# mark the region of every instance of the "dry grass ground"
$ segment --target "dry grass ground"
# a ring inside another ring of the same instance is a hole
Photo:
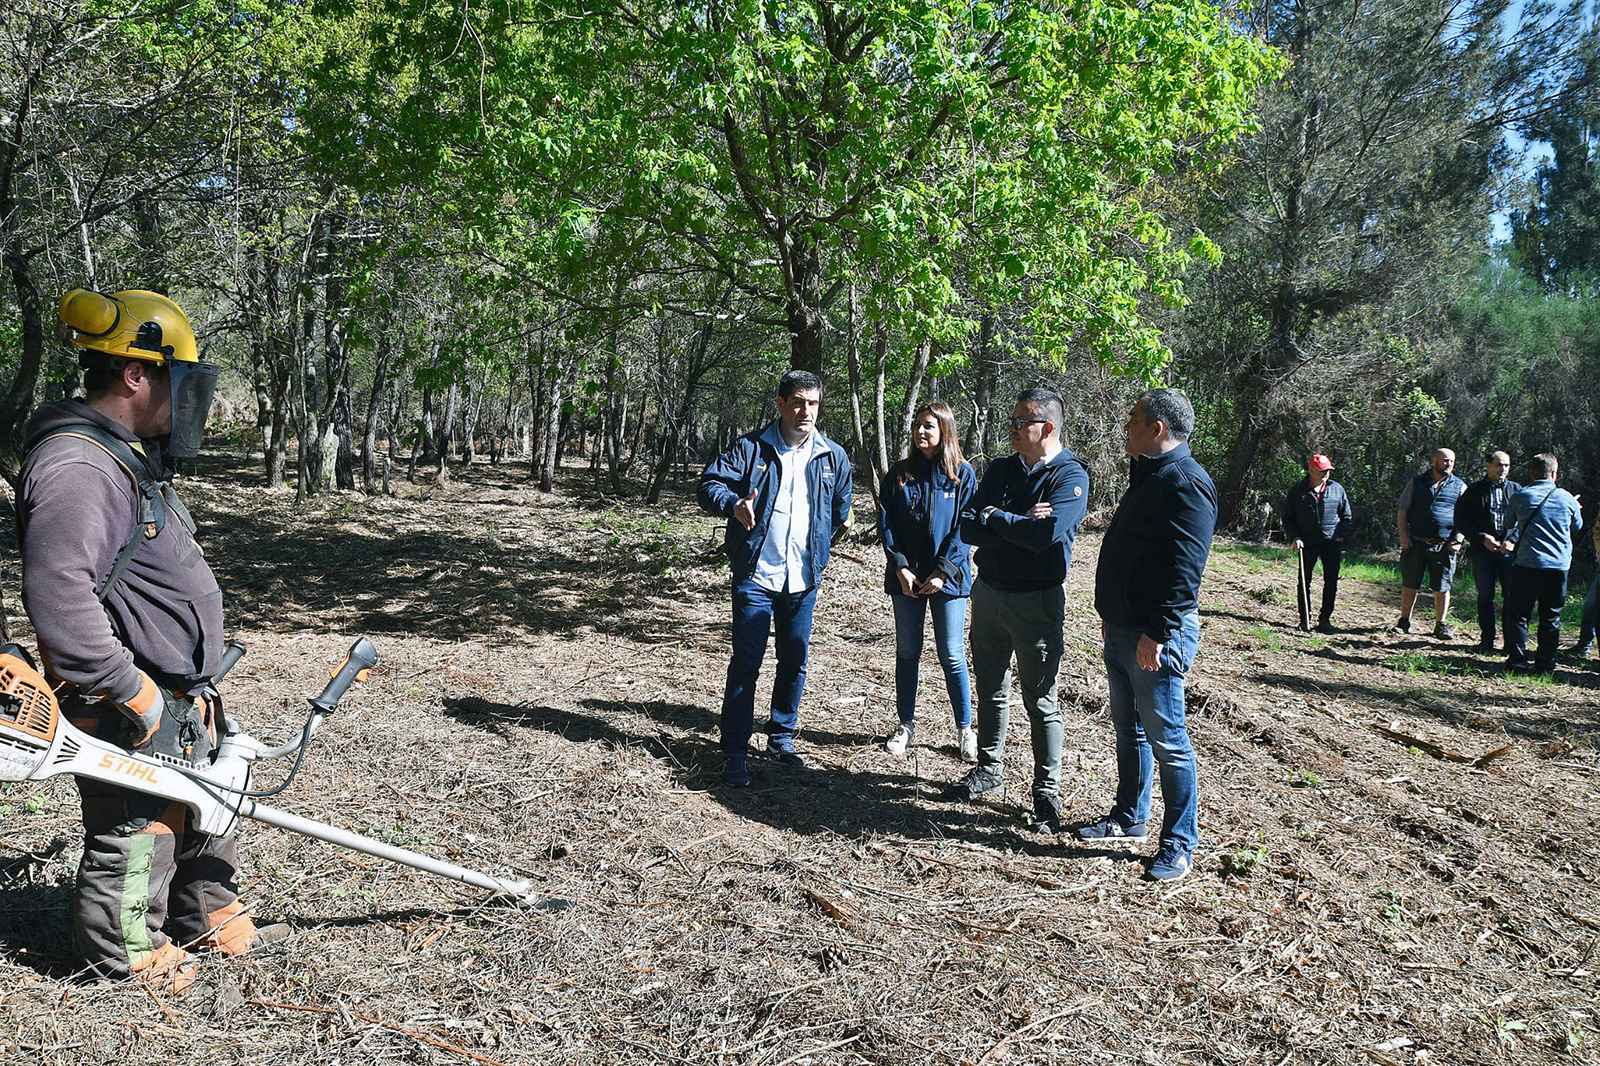
[[[515,910],[475,891],[257,824],[243,830],[243,889],[259,914],[294,926],[287,941],[243,960],[206,960],[207,991],[163,1001],[142,988],[83,982],[68,942],[68,893],[80,849],[72,784],[4,785],[0,844],[0,1061],[103,1063],[141,1059],[269,1066],[303,1063],[1259,1063],[1508,1063],[1600,1061],[1600,766],[1595,664],[1551,684],[1504,680],[1468,649],[1384,634],[1396,591],[1348,581],[1340,619],[1351,631],[1328,639],[1294,631],[1291,565],[1259,550],[1220,544],[1204,586],[1205,625],[1189,710],[1202,771],[1202,850],[1196,874],[1174,887],[1143,882],[1137,853],[1040,841],[1021,826],[1029,774],[1026,715],[1014,714],[1004,796],[971,806],[938,802],[937,788],[961,772],[930,649],[917,747],[900,759],[878,744],[892,721],[893,630],[875,544],[847,543],[822,589],[801,727],[807,769],[792,773],[758,760],[750,790],[722,788],[714,734],[727,651],[728,580],[713,551],[717,527],[681,498],[664,508],[589,503],[579,476],[554,497],[533,492],[517,471],[478,468],[446,485],[385,500],[334,494],[297,508],[291,496],[238,486],[246,471],[185,484],[248,656],[226,686],[234,714],[261,737],[286,735],[354,636],[372,637],[383,664],[328,725],[280,807],[498,873],[526,877],[577,906],[562,913]],[[1083,535],[1070,573],[1063,800],[1071,817],[1089,820],[1110,803],[1112,752],[1090,590],[1099,534]]]

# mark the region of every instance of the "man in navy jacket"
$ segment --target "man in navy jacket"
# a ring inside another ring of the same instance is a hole
[[[1324,454],[1315,454],[1307,462],[1307,477],[1290,489],[1284,512],[1284,525],[1296,551],[1302,553],[1301,584],[1297,584],[1297,598],[1303,611],[1310,610],[1307,602],[1312,571],[1320,561],[1323,569],[1323,587],[1317,630],[1332,634],[1331,616],[1335,604],[1344,543],[1352,531],[1353,513],[1343,485],[1331,479],[1332,461]]]
[[[777,667],[770,707],[768,752],[782,765],[799,768],[805,764],[794,748],[799,702],[804,686],[816,592],[833,543],[849,524],[852,498],[851,467],[844,450],[814,427],[820,409],[821,381],[810,372],[791,370],[780,379],[777,402],[779,417],[763,429],[745,435],[703,472],[697,496],[704,511],[728,518],[724,544],[733,572],[732,654],[728,669],[720,723],[724,782],[738,788],[748,784],[747,745],[753,729],[755,688],[771,626],[776,628]]]
[[[1110,694],[1109,708],[1116,735],[1117,793],[1109,815],[1076,831],[1080,839],[1099,842],[1145,840],[1152,788],[1152,762],[1158,764],[1165,811],[1158,852],[1147,873],[1153,880],[1176,881],[1189,874],[1198,840],[1196,766],[1185,720],[1184,683],[1197,651],[1199,635],[1198,591],[1210,550],[1217,514],[1217,494],[1212,480],[1191,455],[1187,443],[1195,421],[1192,406],[1181,391],[1163,387],[1141,395],[1124,426],[1127,453],[1133,460],[1132,480],[1102,541],[1096,575],[1095,606],[1102,619]]]
[[[1086,464],[1062,445],[1059,436],[1064,410],[1061,396],[1048,389],[1027,389],[1019,395],[1009,424],[1013,454],[992,462],[961,518],[961,534],[976,550],[977,577],[972,590],[970,639],[978,725],[978,765],[948,791],[952,798],[968,800],[1001,787],[1010,700],[1011,662],[1015,654],[1023,702],[1029,714],[1034,765],[1033,796],[1037,828],[1052,835],[1060,830],[1059,775],[1063,726],[1057,699],[1057,677],[1063,649],[1064,585],[1075,536],[1086,513],[1090,486]]]

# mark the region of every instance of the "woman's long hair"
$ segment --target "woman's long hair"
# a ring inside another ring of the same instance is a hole
[[[939,426],[940,440],[935,460],[950,481],[958,480],[960,467],[965,461],[960,445],[958,429],[951,408],[943,402],[934,402],[921,406],[914,414],[912,420],[912,434],[914,440],[915,426],[925,414],[932,414]],[[908,442],[908,454],[900,464],[899,482],[906,485],[914,476],[912,459],[920,454],[914,443]]]

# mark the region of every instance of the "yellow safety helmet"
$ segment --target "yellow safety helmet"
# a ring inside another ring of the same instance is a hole
[[[59,305],[59,317],[69,329],[68,343],[82,351],[158,363],[170,367],[175,363],[198,364],[199,357],[192,325],[183,310],[169,298],[147,290],[127,290],[108,295],[84,289],[74,289],[63,295]]]
[[[76,288],[61,297],[58,315],[68,328],[68,343],[78,350],[85,367],[104,358],[114,371],[123,364],[117,360],[134,359],[163,366],[168,371],[171,400],[171,427],[165,447],[166,455],[175,458],[195,458],[199,451],[218,376],[217,364],[200,360],[192,325],[183,310],[169,298],[147,290],[126,290],[108,295]]]

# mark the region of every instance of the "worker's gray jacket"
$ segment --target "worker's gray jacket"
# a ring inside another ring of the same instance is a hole
[[[222,593],[192,534],[171,513],[158,535],[144,540],[102,606],[95,592],[108,575],[121,548],[136,533],[136,483],[103,448],[89,441],[69,436],[50,439],[29,452],[19,480],[16,510],[22,558],[22,595],[49,676],[122,703],[139,693],[141,668],[164,687],[188,692],[208,680],[219,666],[222,650]],[[26,434],[28,447],[54,427],[91,422],[140,449],[139,441],[128,428],[76,400],[42,406],[31,419]]]

